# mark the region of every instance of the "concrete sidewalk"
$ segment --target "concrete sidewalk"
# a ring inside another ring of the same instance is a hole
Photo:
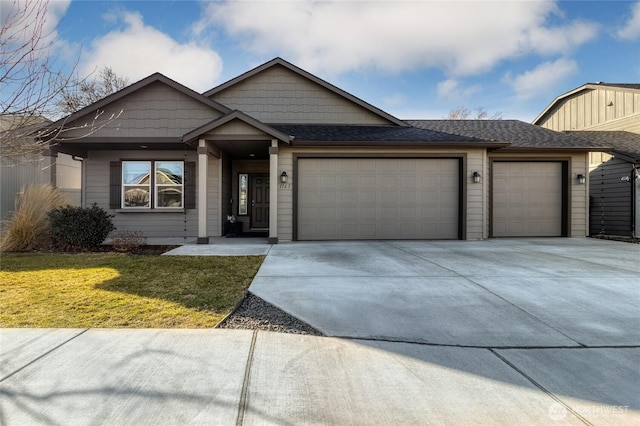
[[[0,423],[4,425],[47,424],[81,425],[94,424],[146,425],[218,424],[222,425],[379,424],[517,424],[538,425],[561,424],[639,424],[640,406],[638,395],[638,350],[630,348],[520,349],[492,349],[452,347],[303,336],[238,330],[212,330],[4,329],[0,331]]]

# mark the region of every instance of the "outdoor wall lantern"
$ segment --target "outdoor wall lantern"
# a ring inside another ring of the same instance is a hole
[[[580,173],[581,174],[577,174],[577,178],[578,184],[585,184],[586,180],[586,176],[585,175]]]
[[[288,179],[288,175],[287,175],[286,171],[283,171],[280,176],[280,179],[281,183],[287,183]]]
[[[476,171],[474,173],[473,171],[472,177],[473,183],[480,183],[481,177],[480,173]]]

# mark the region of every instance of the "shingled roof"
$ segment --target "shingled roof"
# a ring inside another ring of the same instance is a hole
[[[598,151],[606,150],[608,146],[586,139],[547,129],[517,120],[406,120],[409,124],[422,129],[438,131],[487,140],[511,143],[504,149],[513,150],[525,149],[558,150],[575,150]]]
[[[284,124],[269,124],[274,128],[281,132],[294,136],[293,144],[303,145],[307,144],[338,145],[344,144],[353,145],[400,145],[405,144],[452,145],[470,145],[482,147],[503,146],[507,144],[473,136],[451,133],[434,129],[424,129],[416,127],[353,125],[306,125]]]
[[[611,147],[611,151],[622,155],[628,157],[634,161],[640,160],[640,134],[633,133],[625,131],[568,131],[567,134],[580,137],[593,143]]]

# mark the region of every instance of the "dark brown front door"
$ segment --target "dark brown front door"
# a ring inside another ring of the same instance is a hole
[[[269,228],[269,177],[266,175],[251,175],[251,228]]]

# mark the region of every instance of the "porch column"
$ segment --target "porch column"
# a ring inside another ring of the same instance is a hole
[[[197,204],[198,216],[198,233],[197,244],[209,244],[209,239],[207,229],[207,174],[208,152],[205,139],[199,139],[199,143],[197,151],[198,157],[198,200]]]
[[[269,197],[269,235],[268,242],[271,244],[277,244],[278,240],[277,224],[278,220],[277,214],[278,210],[278,186],[279,182],[278,165],[278,139],[272,139],[270,149],[269,147],[270,164]]]

